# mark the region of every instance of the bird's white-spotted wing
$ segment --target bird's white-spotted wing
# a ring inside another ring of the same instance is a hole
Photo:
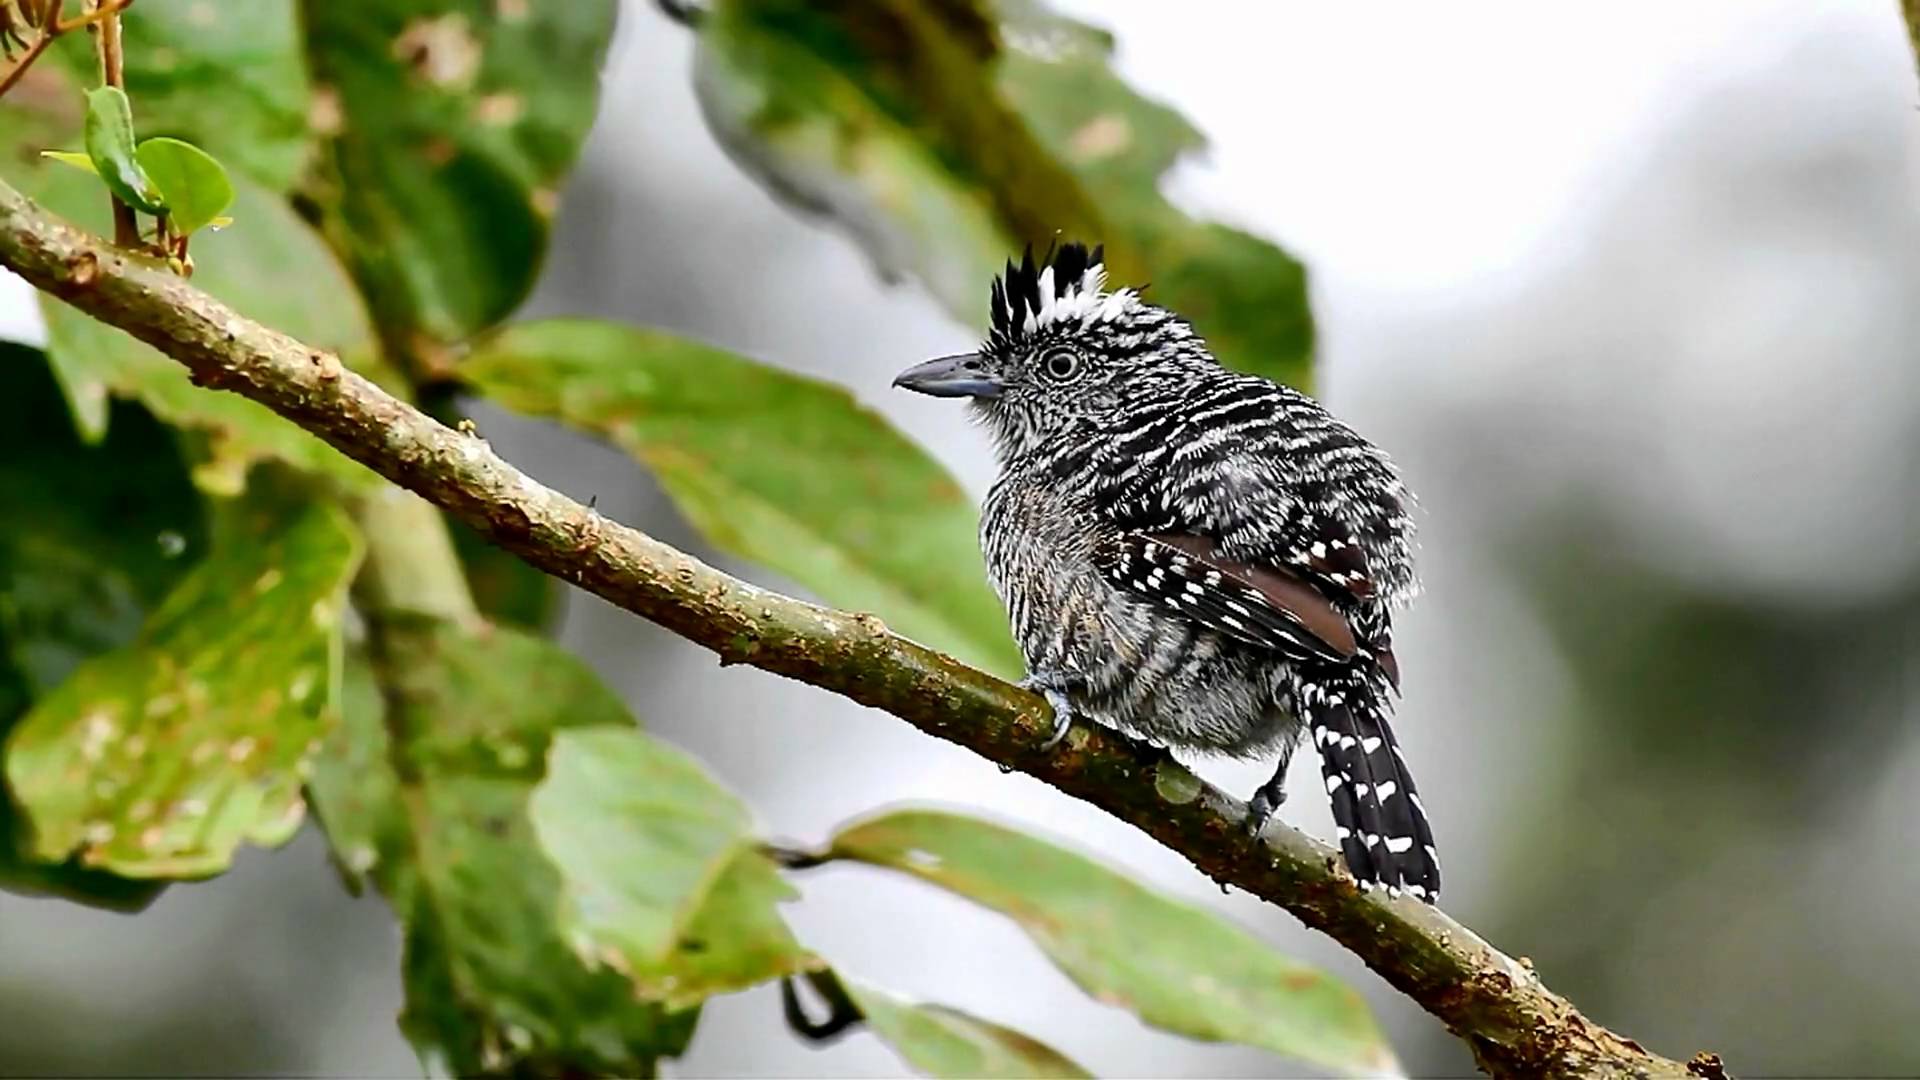
[[[1110,537],[1095,547],[1095,564],[1109,582],[1165,609],[1235,639],[1300,659],[1346,660],[1355,654],[1357,646],[1349,621],[1327,597],[1301,577],[1278,568],[1252,565],[1224,557],[1213,540],[1194,534],[1129,532]]]

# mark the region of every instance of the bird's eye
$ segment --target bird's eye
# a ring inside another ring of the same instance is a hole
[[[1080,370],[1080,360],[1076,353],[1068,349],[1058,348],[1047,353],[1043,359],[1043,367],[1047,374],[1054,379],[1063,380],[1073,377]]]

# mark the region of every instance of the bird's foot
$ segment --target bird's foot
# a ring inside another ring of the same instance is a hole
[[[1247,815],[1243,823],[1246,833],[1250,836],[1257,836],[1262,832],[1277,810],[1286,800],[1286,792],[1278,777],[1259,787],[1249,801]]]
[[[1058,677],[1046,674],[1031,674],[1018,684],[1023,688],[1043,695],[1053,711],[1053,727],[1047,739],[1039,748],[1041,753],[1051,753],[1064,739],[1072,726],[1073,712],[1062,681]]]

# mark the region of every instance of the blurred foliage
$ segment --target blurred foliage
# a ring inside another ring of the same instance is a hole
[[[559,586],[456,526],[452,572],[446,545],[398,543],[365,497],[383,482],[245,397],[192,385],[176,363],[46,297],[47,348],[0,347],[0,776],[0,886],[132,909],[170,880],[221,872],[242,843],[282,843],[311,804],[348,889],[377,888],[404,928],[402,1029],[430,1068],[462,1075],[648,1074],[687,1046],[705,999],[786,976],[833,978],[779,910],[796,892],[738,799],[684,754],[652,739],[582,662],[543,637]],[[127,96],[100,89],[89,34],[62,41],[0,103],[0,165],[9,181],[85,228],[111,227],[103,182],[147,208],[139,250],[262,323],[288,333],[443,416],[466,393],[609,440],[649,467],[691,523],[718,546],[981,666],[1012,676],[1020,664],[980,566],[973,506],[939,466],[844,390],[654,330],[569,320],[504,326],[537,278],[558,193],[595,115],[616,0],[248,0],[143,0],[124,16]],[[1148,278],[1237,364],[1302,383],[1312,340],[1301,267],[1274,246],[1178,212],[1156,190],[1161,175],[1203,141],[1187,122],[1114,78],[1105,34],[1016,0],[889,0],[867,5],[727,0],[698,29],[699,90],[717,135],[766,182],[857,232],[886,272],[917,276],[956,311],[977,315],[988,275],[1021,240],[1104,239],[1122,279]],[[1262,1047],[1338,1070],[1372,1068],[1392,1060],[1354,994],[1209,915],[1157,895],[1078,855],[957,815],[898,814],[848,829],[833,854],[899,868],[1006,912],[1087,990],[1174,1032]],[[848,983],[866,1022],[915,1069],[942,1076],[1084,1076],[1072,1060],[999,1023]],[[445,622],[390,609],[388,582],[466,581]]]
[[[500,627],[476,632],[419,617],[382,615],[372,629],[369,650],[351,668],[342,726],[320,757],[309,790],[339,864],[352,881],[373,880],[405,927],[403,1030],[426,1062],[439,1062],[457,1075],[591,1073],[651,1076],[656,1057],[679,1053],[692,1033],[695,1016],[641,1003],[618,973],[589,968],[560,930],[565,883],[542,853],[527,813],[529,799],[546,772],[549,746],[561,731],[633,728],[626,708],[578,660],[551,643]]]
[[[1090,1075],[1085,1069],[1057,1051],[1024,1034],[946,1006],[908,1003],[886,992],[849,980],[842,983],[872,1029],[899,1053],[903,1060],[925,1075],[956,1080],[984,1077],[1076,1078]]]
[[[719,547],[785,573],[836,606],[881,613],[901,632],[1007,676],[1020,671],[1003,612],[987,585],[974,532],[975,510],[961,489],[927,456],[844,390],[664,333],[586,321],[548,321],[515,326],[487,340],[459,369],[463,379],[504,406],[528,415],[555,418],[609,439],[647,464],[686,517]]]
[[[309,125],[309,91],[305,64],[301,63],[295,0],[257,0],[214,6],[206,3],[165,0],[130,5],[123,18],[126,93],[138,104],[141,131],[149,135],[173,136],[199,144],[273,192],[288,191],[306,166],[314,141]],[[75,34],[58,42],[54,52],[74,79],[90,84],[99,75],[90,35]]]
[[[1180,158],[1205,146],[1203,137],[1177,113],[1135,92],[1110,71],[1111,36],[1026,0],[895,0],[860,4],[783,0],[719,0],[700,22],[695,84],[709,123],[722,145],[769,189],[801,208],[830,216],[865,247],[883,274],[916,277],[959,318],[984,324],[987,280],[1010,248],[1062,239],[1105,243],[1116,283],[1152,283],[1152,296],[1193,321],[1225,363],[1303,387],[1309,382],[1313,335],[1304,268],[1283,250],[1238,230],[1190,218],[1160,195],[1158,181]]]
[[[207,549],[202,505],[171,433],[136,405],[117,405],[110,434],[100,444],[83,444],[73,430],[47,362],[38,350],[0,343],[0,744],[37,698],[56,687],[87,657],[132,643],[143,621]],[[4,774],[0,774],[0,887],[60,895],[112,907],[141,907],[162,887],[65,862],[34,861],[26,823],[17,819]]]
[[[224,870],[241,842],[276,845],[290,838],[302,820],[301,775],[324,734],[340,663],[339,638],[345,587],[359,558],[358,542],[339,510],[323,505],[239,509],[245,524],[224,539],[162,600],[131,643],[89,658],[35,703],[10,734],[5,761],[9,788],[32,825],[32,857],[55,864],[76,855],[82,864],[136,877],[201,877]]]
[[[1096,999],[1131,1010],[1150,1024],[1201,1040],[1242,1042],[1340,1071],[1374,1073],[1395,1067],[1394,1059],[1362,998],[1322,971],[1275,954],[1251,935],[1211,912],[1167,899],[1092,860],[1005,827],[970,818],[934,811],[900,811],[851,825],[832,839],[832,854],[901,871],[995,909],[1015,920],[1065,973]]]
[[[419,348],[418,339],[459,340],[506,317],[530,291],[542,260],[560,182],[570,168],[595,114],[600,70],[613,27],[616,0],[568,0],[564,4],[492,0],[306,0],[301,6],[306,46],[330,167],[310,193],[328,220],[329,232],[366,292],[388,341],[410,351]]]
[[[445,523],[450,532],[476,606],[488,618],[526,631],[543,632],[551,628],[559,607],[560,583],[485,540],[466,525],[447,517]]]
[[[1889,848],[1869,837],[1839,835],[1838,823],[1874,818],[1861,804],[1894,787],[1915,716],[1887,676],[1911,670],[1920,596],[1913,583],[1893,583],[1867,600],[1785,604],[1687,579],[1623,539],[1571,492],[1569,502],[1500,556],[1529,598],[1573,676],[1568,719],[1540,800],[1516,826],[1501,868],[1500,933],[1557,979],[1582,987],[1581,1005],[1595,1014],[1622,1017],[1641,1038],[1679,1043],[1701,1039],[1702,1021],[1686,1004],[1722,986],[1730,966],[1769,973],[1765,985],[1728,999],[1714,1025],[1749,1032],[1742,1050],[1755,1074],[1806,1072],[1807,1063],[1832,1062],[1861,1075],[1904,1075],[1920,1050],[1911,1025],[1911,994],[1885,991],[1866,976],[1870,968],[1908,972],[1920,957],[1920,937],[1908,932],[1904,909],[1866,882],[1920,883],[1912,868],[1883,861]],[[1844,992],[1779,995],[1773,986],[1830,973]],[[1775,1059],[1754,1056],[1773,1024],[1790,1025],[1778,1035]],[[1847,949],[1847,936],[1872,940],[1872,963]]]

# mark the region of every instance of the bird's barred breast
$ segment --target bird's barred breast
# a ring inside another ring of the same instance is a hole
[[[1170,745],[1235,756],[1261,756],[1293,733],[1293,720],[1277,704],[1285,664],[1272,655],[1244,647],[1108,584],[1091,559],[1099,522],[1071,502],[1018,474],[996,485],[983,508],[982,545],[990,577],[1007,610],[1013,633],[1030,670],[1066,672],[1075,678],[1068,695],[1092,719]]]

